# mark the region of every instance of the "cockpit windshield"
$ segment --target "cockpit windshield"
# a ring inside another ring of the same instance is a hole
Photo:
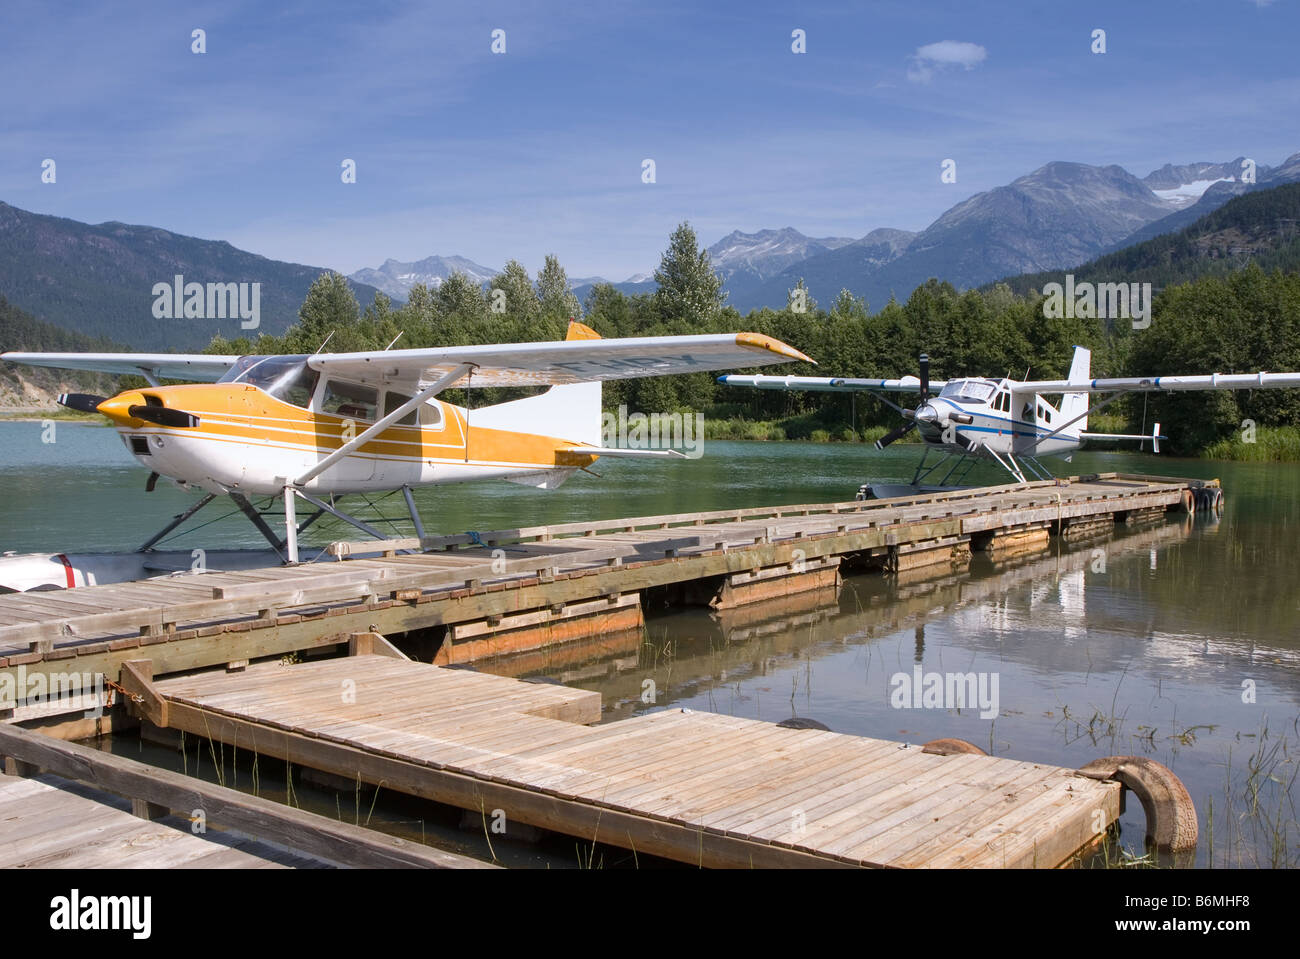
[[[309,407],[319,374],[307,366],[307,355],[263,356],[250,355],[241,357],[218,382],[229,383],[245,383],[259,387],[272,396],[292,405],[304,408]]]
[[[985,402],[992,396],[996,388],[994,384],[978,380],[956,380],[946,383],[939,396],[960,403]]]

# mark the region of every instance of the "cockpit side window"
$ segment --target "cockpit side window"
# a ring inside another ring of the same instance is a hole
[[[336,380],[328,380],[322,398],[321,408],[322,412],[334,414],[348,419],[368,421],[374,421],[378,402],[377,390],[373,388]]]

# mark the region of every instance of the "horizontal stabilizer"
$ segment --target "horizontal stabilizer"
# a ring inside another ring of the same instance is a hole
[[[1156,454],[1160,452],[1159,444],[1161,440],[1166,440],[1170,437],[1160,434],[1160,423],[1155,423],[1151,434],[1114,434],[1083,432],[1079,434],[1080,438],[1085,440],[1089,439],[1104,440],[1135,441],[1144,442],[1150,440],[1153,444],[1153,449]]]
[[[685,453],[672,449],[639,450],[635,449],[585,446],[583,447],[565,447],[557,449],[557,452],[612,457],[626,457],[677,458],[685,459],[689,457]]]

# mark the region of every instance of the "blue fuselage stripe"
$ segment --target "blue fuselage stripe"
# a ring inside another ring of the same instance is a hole
[[[964,431],[973,431],[993,433],[1005,433],[1009,432],[1014,435],[1038,438],[1049,434],[1051,430],[1042,429],[1035,424],[1008,417],[997,416],[986,412],[969,414],[983,420],[987,420],[997,423],[1005,423],[1010,425],[1012,429],[993,427],[985,427],[973,425],[961,425],[960,429]],[[931,402],[939,400],[949,405],[956,410],[964,413],[968,411],[958,404],[949,399],[936,397]]]

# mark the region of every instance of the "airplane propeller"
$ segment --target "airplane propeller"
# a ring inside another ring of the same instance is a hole
[[[91,394],[73,393],[59,395],[56,400],[58,404],[79,412],[92,413],[97,412],[98,405],[106,401],[106,397]]]
[[[198,426],[200,421],[196,415],[183,411],[159,405],[134,404],[127,407],[127,412],[131,417],[161,426],[172,428],[193,428]],[[104,412],[98,408],[109,401],[107,397],[91,394],[72,393],[58,395],[57,402],[61,405],[74,410],[87,413]]]
[[[882,450],[886,447],[902,437],[912,430],[916,428],[915,420],[910,420],[886,434],[875,442],[875,449]]]
[[[199,425],[199,418],[193,414],[184,411],[161,406],[145,405],[131,405],[128,409],[128,413],[135,418],[166,427],[175,428],[193,428]]]
[[[904,410],[903,415],[907,421],[876,441],[875,448],[880,451],[916,428],[916,411]],[[924,408],[929,398],[929,359],[928,354],[923,353],[919,355],[920,373],[920,401],[917,410]]]
[[[915,428],[918,421],[946,430],[955,424],[970,425],[975,420],[970,413],[949,411],[943,412],[930,404],[929,356],[923,352],[919,357],[920,375],[920,400],[915,410],[903,410],[902,414],[907,422],[882,437],[874,446],[878,449],[883,449]],[[965,450],[971,449],[972,442],[960,432],[954,430],[952,434],[945,433],[944,443],[953,443]]]

